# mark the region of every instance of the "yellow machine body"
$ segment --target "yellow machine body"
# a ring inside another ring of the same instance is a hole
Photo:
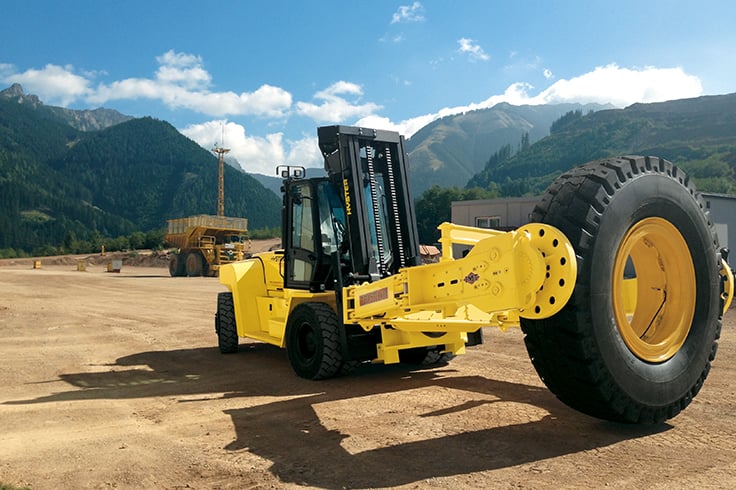
[[[541,378],[563,402],[587,414],[616,422],[659,423],[678,414],[701,388],[714,360],[723,317],[734,296],[734,279],[726,249],[719,249],[713,225],[690,180],[672,163],[656,157],[623,156],[590,162],[560,175],[540,199],[530,217],[535,222],[507,232],[441,223],[440,262],[423,264],[404,138],[396,132],[358,127],[328,126],[318,128],[318,140],[328,176],[305,178],[305,168],[282,167],[282,249],[221,267],[219,280],[230,290],[218,293],[215,325],[220,353],[237,353],[239,338],[249,338],[283,347],[295,374],[310,381],[344,375],[363,362],[438,365],[482,342],[484,327],[522,327],[530,358]]]
[[[346,287],[343,291],[342,304],[338,310],[335,291],[315,292],[283,288],[283,253],[273,252],[259,254],[247,260],[222,266],[219,279],[232,293],[238,335],[284,347],[286,326],[290,312],[299,304],[305,302],[323,302],[336,311],[343,311],[343,325],[358,325],[366,331],[380,329],[381,339],[374,362],[396,363],[401,350],[444,343],[446,353],[463,354],[468,333],[489,325],[505,329],[519,325],[519,317],[544,318],[559,312],[571,296],[577,272],[573,248],[561,232],[548,225],[531,224],[515,231],[503,232],[445,224],[441,225],[443,252],[441,262],[400,269],[399,273],[376,281]],[[456,259],[451,255],[454,244],[474,246],[465,257]]]

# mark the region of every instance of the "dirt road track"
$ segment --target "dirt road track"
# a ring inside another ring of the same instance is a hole
[[[106,273],[101,265],[77,273],[71,266],[51,266],[36,270],[20,265],[0,267],[0,482],[40,489],[65,488],[420,488],[736,488],[736,331],[733,311],[726,319],[717,360],[702,392],[685,412],[662,426],[645,428],[601,422],[568,409],[543,387],[528,361],[520,332],[486,331],[486,343],[442,368],[416,370],[403,366],[367,366],[348,377],[314,383],[293,376],[284,351],[261,344],[243,344],[239,354],[224,356],[218,353],[212,324],[217,292],[224,288],[213,278],[170,278],[165,268],[125,267],[120,274]]]

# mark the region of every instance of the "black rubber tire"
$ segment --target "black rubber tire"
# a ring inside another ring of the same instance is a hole
[[[544,382],[559,399],[571,407],[598,418],[627,423],[659,423],[676,415],[688,405],[701,388],[715,357],[721,326],[718,240],[700,199],[686,175],[670,162],[652,157],[623,157],[596,161],[571,170],[558,178],[550,187],[533,212],[533,221],[548,223],[558,228],[571,240],[577,256],[578,274],[575,292],[564,309],[551,318],[540,320],[521,319],[527,349],[536,370]],[[633,354],[623,340],[614,316],[612,301],[612,264],[622,238],[635,223],[650,217],[663,218],[676,227],[686,242],[695,270],[695,313],[684,343],[670,359],[656,363],[646,362]]]
[[[352,360],[350,361],[344,361],[338,371],[336,376],[346,376],[353,372],[357,368],[364,362]]]
[[[186,257],[186,263],[185,265],[186,275],[190,277],[198,277],[203,275],[204,270],[203,263],[203,259],[202,255],[198,252],[189,252]]]
[[[181,277],[185,275],[185,264],[183,260],[181,255],[177,253],[172,253],[169,260],[169,271],[171,277]]]
[[[217,310],[215,317],[215,329],[218,339],[218,346],[221,353],[226,354],[237,353],[239,342],[235,317],[233,298],[231,292],[222,292],[218,293]]]
[[[286,344],[287,354],[291,365],[296,374],[303,378],[314,380],[330,378],[338,374],[344,365],[342,352],[340,346],[339,330],[341,326],[337,316],[327,304],[310,302],[297,305],[289,316],[286,328]]]

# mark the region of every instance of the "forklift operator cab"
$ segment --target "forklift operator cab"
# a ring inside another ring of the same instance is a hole
[[[344,221],[344,210],[338,196],[327,179],[311,179],[309,180],[289,180],[285,182],[284,204],[285,222],[292,225],[283,229],[285,234],[282,238],[287,256],[285,263],[285,287],[289,288],[322,291],[333,288],[330,283],[334,281],[333,268],[333,254],[338,254],[343,239]]]

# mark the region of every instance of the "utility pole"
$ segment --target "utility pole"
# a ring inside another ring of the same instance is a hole
[[[217,211],[217,216],[225,216],[224,209],[224,155],[231,149],[215,146],[212,151],[218,155],[218,188]],[[224,145],[224,126],[223,128],[223,147]]]

